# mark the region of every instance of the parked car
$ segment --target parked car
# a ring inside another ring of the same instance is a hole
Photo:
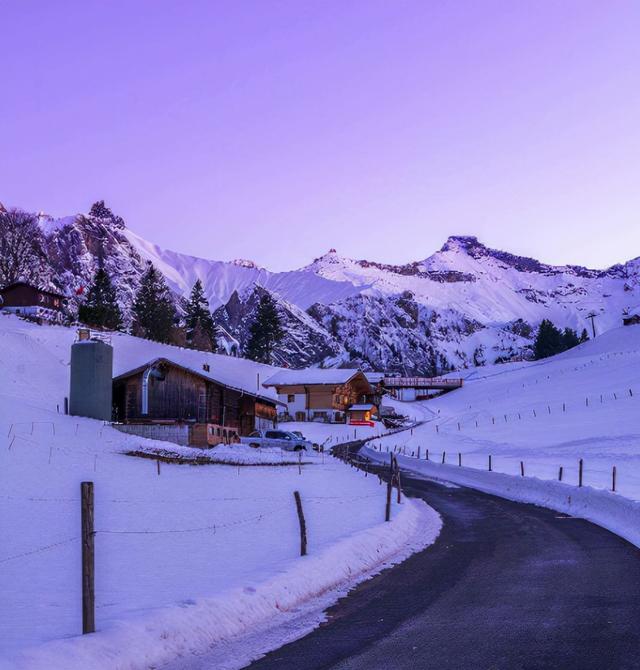
[[[276,447],[288,451],[295,451],[310,450],[314,447],[311,442],[293,433],[280,430],[260,430],[252,432],[249,436],[239,438],[242,443],[256,448],[267,447]]]

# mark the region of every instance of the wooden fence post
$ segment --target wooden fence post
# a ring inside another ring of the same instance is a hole
[[[583,459],[579,459],[579,481],[578,486],[581,487],[583,486]]]
[[[429,461],[429,450],[427,447],[425,455],[425,460]]]
[[[445,462],[446,452],[443,451],[442,456],[442,464],[446,463]]]
[[[563,476],[563,466],[560,466],[559,468],[558,481],[562,482]]]
[[[615,464],[612,469],[612,491],[616,493],[616,482],[617,470]]]
[[[492,471],[492,457],[493,456],[489,455],[488,460],[488,470],[491,471]]]
[[[160,460],[158,458],[157,460],[157,475],[160,476],[161,472]]]
[[[389,475],[387,483],[386,499],[385,516],[385,521],[390,521],[391,503],[391,499],[393,480],[393,457],[391,457],[390,462]]]
[[[458,466],[461,467],[462,465],[462,455],[459,451],[458,456]]]
[[[95,633],[95,603],[94,580],[95,555],[94,544],[94,501],[93,482],[81,482],[81,537],[82,549],[82,624],[83,634]]]
[[[521,476],[524,477],[524,465],[523,461],[520,461],[520,466]]]
[[[303,556],[307,555],[307,538],[306,525],[300,494],[298,491],[294,491],[294,496],[296,504],[297,512],[300,528],[300,555]]]

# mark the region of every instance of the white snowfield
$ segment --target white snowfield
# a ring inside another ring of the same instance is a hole
[[[371,458],[384,461],[389,459],[387,450],[400,452],[399,461],[403,467],[422,474],[505,496],[512,499],[535,503],[589,519],[619,534],[640,546],[640,368],[640,326],[629,326],[612,330],[574,349],[544,361],[491,366],[470,371],[463,388],[427,402],[396,404],[400,412],[405,406],[417,419],[417,408],[428,408],[433,418],[413,430],[371,441],[364,452]],[[577,488],[579,459],[583,459],[583,488]],[[616,493],[611,492],[614,465],[616,469]],[[558,482],[560,466],[564,470],[562,483]],[[492,458],[492,471],[488,472],[490,454]],[[521,477],[521,461],[525,476]]]
[[[393,507],[393,522],[384,524],[385,486],[324,453],[303,456],[313,464],[275,467],[162,465],[159,477],[155,461],[122,455],[127,450],[172,445],[125,435],[100,422],[58,414],[68,390],[70,346],[75,333],[62,327],[39,327],[12,317],[0,316],[0,538],[0,631],[2,668],[73,670],[158,667],[183,654],[217,654],[214,667],[237,668],[284,639],[273,631],[286,624],[289,637],[302,634],[322,620],[322,609],[357,582],[432,542],[441,528],[438,515],[423,503],[408,501]],[[95,482],[96,610],[97,634],[81,636],[80,484],[83,480]],[[113,338],[118,369],[139,361],[181,352],[125,335]],[[300,491],[307,523],[309,556],[301,558],[298,520],[292,492]],[[239,360],[239,386],[251,385],[259,374],[276,371]],[[220,360],[220,372],[230,373],[235,360]],[[251,455],[241,448],[239,462],[246,463]]]

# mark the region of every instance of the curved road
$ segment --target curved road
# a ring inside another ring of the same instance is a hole
[[[567,670],[616,670],[640,668],[640,551],[622,539],[590,523],[533,506],[515,503],[463,488],[447,488],[432,482],[405,477],[403,482],[406,493],[424,499],[443,516],[443,531],[434,545],[359,586],[328,611],[330,621],[308,635],[269,654],[249,666],[253,670],[446,670],[540,670],[548,668]]]

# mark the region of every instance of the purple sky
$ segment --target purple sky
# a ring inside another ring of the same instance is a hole
[[[85,211],[95,199],[104,199],[137,233],[165,247],[210,258],[251,258],[272,269],[296,268],[335,246],[343,255],[395,263],[427,257],[451,234],[474,234],[487,244],[549,261],[605,266],[640,254],[640,3],[598,0],[528,1],[297,1],[161,2],[0,0],[2,44],[0,51],[0,202],[59,215]]]

